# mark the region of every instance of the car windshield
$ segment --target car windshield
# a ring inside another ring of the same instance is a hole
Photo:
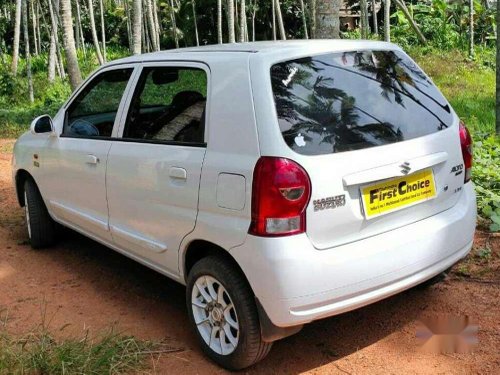
[[[274,65],[271,69],[271,79],[280,129],[287,144],[296,152],[308,155],[316,155],[356,150],[399,142],[427,135],[447,128],[452,124],[453,118],[449,104],[439,91],[415,63],[400,51],[373,51],[369,50],[327,54],[284,62]]]

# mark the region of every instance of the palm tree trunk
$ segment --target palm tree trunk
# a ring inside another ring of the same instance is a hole
[[[474,2],[473,0],[469,0],[469,55],[470,59],[474,59]]]
[[[51,30],[50,39],[49,51],[48,66],[48,80],[49,82],[53,82],[55,78],[56,67],[57,59],[56,48],[56,44],[54,34]]]
[[[19,46],[21,26],[21,16],[22,0],[16,0],[15,22],[14,31],[13,53],[12,54],[12,63],[11,70],[13,75],[16,75],[17,73],[19,57]]]
[[[199,38],[197,22],[196,9],[196,5],[195,0],[192,0],[191,2],[192,6],[193,16],[195,32],[196,44],[197,46],[201,45],[199,43]]]
[[[132,35],[131,16],[130,9],[129,7],[128,0],[124,0],[124,8],[126,20],[127,36],[129,46],[129,50],[132,54],[133,52],[133,39]]]
[[[316,12],[317,14],[316,7],[316,0],[309,0],[310,14],[311,26],[310,24],[311,30],[311,36],[312,38],[316,38],[316,33],[317,17]]]
[[[272,1],[272,22],[273,40],[275,41],[277,40],[276,23],[276,4],[274,0],[270,0]]]
[[[280,34],[280,36],[282,40],[286,40],[286,36],[283,19],[281,10],[281,6],[279,0],[274,0],[275,2],[276,11],[276,15],[278,23]]]
[[[40,19],[40,14],[41,14],[40,10],[41,8],[39,0],[37,0],[36,9],[37,27],[37,31],[38,49],[39,53],[42,53],[41,40],[42,40],[41,36]]]
[[[151,40],[152,46],[155,51],[159,51],[159,49],[157,45],[157,38],[156,36],[157,34],[155,25],[151,0],[145,0],[145,3],[147,15],[147,26],[149,29],[149,33]]]
[[[245,28],[244,26],[245,34],[245,41],[247,42],[249,41],[249,37],[248,22],[248,17],[245,17],[244,20]]]
[[[245,42],[245,25],[246,11],[246,7],[245,0],[241,0],[240,7],[240,32],[239,39],[240,43],[241,43]]]
[[[94,11],[93,4],[93,0],[88,0],[88,8],[90,19],[90,23],[92,36],[95,49],[98,60],[100,65],[104,64],[104,60],[100,47],[95,24]]]
[[[368,20],[368,9],[367,0],[360,0],[360,11],[361,31],[361,38],[363,39],[367,39],[369,35],[369,30],[368,32],[369,27]]]
[[[141,54],[142,21],[142,0],[133,0],[133,21],[132,26],[133,46],[132,50],[134,55]]]
[[[252,7],[252,41],[255,42],[256,38],[255,33],[256,29],[255,28],[255,22],[256,16],[257,6],[255,2],[257,0],[253,0]]]
[[[68,74],[72,89],[74,90],[78,87],[82,80],[81,73],[79,68],[74,38],[72,17],[71,0],[61,0],[60,6],[61,8],[61,13],[63,33],[64,48],[65,52]]]
[[[56,37],[56,48],[57,54],[58,72],[61,78],[65,80],[66,76],[63,57],[62,57],[60,44],[59,39],[59,34],[57,30]],[[54,0],[55,2],[55,18],[57,22],[58,27],[60,23],[60,1],[58,0]]]
[[[151,42],[149,34],[149,30],[147,24],[148,24],[147,15],[146,2],[144,2],[143,5],[143,21],[142,19],[143,25],[142,29],[144,34],[143,36],[144,42],[144,47],[147,53],[151,52],[152,49]]]
[[[156,0],[152,0],[153,9],[152,7],[153,15],[153,17],[155,25],[156,35],[155,33],[157,48],[158,46],[158,50],[161,50],[160,31],[161,32],[160,24],[158,18],[158,12],[157,7]]]
[[[30,10],[31,18],[32,22],[33,36],[34,54],[35,56],[39,54],[38,46],[37,29],[37,19],[35,13],[34,0],[30,0]]]
[[[378,29],[378,20],[376,6],[376,1],[374,0],[372,0],[372,12],[373,26],[374,34],[377,35],[378,35],[379,30]]]
[[[391,29],[390,22],[390,14],[391,0],[385,0],[384,5],[384,35],[386,43],[391,41],[391,37],[390,30]]]
[[[32,76],[31,64],[30,45],[28,29],[29,29],[28,24],[28,11],[27,0],[22,0],[22,18],[24,38],[25,45],[25,49],[26,67],[28,83],[29,99],[32,104],[34,101],[33,83]]]
[[[217,27],[218,43],[221,44],[223,43],[222,24],[222,0],[217,0]]]
[[[308,32],[305,9],[304,0],[300,0],[301,10],[303,24],[304,30],[304,35],[305,39],[309,39]]]
[[[106,53],[106,43],[105,30],[104,11],[103,0],[100,0],[100,9],[101,25],[102,45],[102,50],[103,60],[105,64],[107,60]]]
[[[73,26],[74,30],[75,40],[75,45],[77,52],[80,48],[80,39],[81,41],[80,35],[80,31],[78,27],[78,22],[74,22]]]
[[[58,21],[57,16],[54,10],[54,5],[51,0],[48,0],[49,8],[49,12],[51,20],[52,28],[52,34],[54,39],[55,47],[54,53],[56,58],[54,60],[56,64],[58,73],[61,78],[65,79],[65,73],[59,46],[58,31]],[[56,0],[55,9],[59,9],[59,2]],[[51,73],[49,70],[49,77]],[[49,64],[50,66],[50,61]]]
[[[175,42],[176,48],[179,48],[179,41],[178,37],[176,21],[174,5],[173,0],[170,0],[171,10],[171,14],[172,26],[173,34]]]
[[[315,37],[321,39],[340,38],[340,17],[339,19],[341,0],[317,0],[316,13],[316,28]]]
[[[77,18],[76,16],[77,25],[79,32],[80,39],[82,48],[84,52],[85,55],[86,53],[86,49],[85,42],[82,25],[81,18],[81,14],[80,9],[79,0],[76,0],[76,6]]]
[[[227,11],[228,17],[228,30],[229,28],[228,35],[229,43],[234,43],[236,42],[235,31],[235,22],[234,15],[235,11],[234,4],[234,0],[227,0],[227,4],[228,8]]]

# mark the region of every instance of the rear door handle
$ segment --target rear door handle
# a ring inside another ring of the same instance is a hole
[[[93,165],[97,165],[99,162],[99,158],[94,155],[90,155],[90,154],[86,156],[85,163],[88,164]]]
[[[171,167],[169,171],[169,176],[174,179],[186,180],[187,178],[187,172],[184,168],[176,167]]]

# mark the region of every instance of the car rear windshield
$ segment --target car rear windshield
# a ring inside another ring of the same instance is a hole
[[[280,128],[286,143],[296,152],[308,155],[317,155],[357,150],[399,142],[427,135],[445,129],[452,124],[453,118],[449,104],[423,72],[404,53],[397,51],[365,51],[348,52],[327,54],[284,62],[274,65],[271,69],[271,79]]]

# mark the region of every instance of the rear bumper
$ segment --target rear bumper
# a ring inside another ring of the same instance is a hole
[[[456,206],[437,215],[401,228],[359,241],[330,249],[319,251],[314,248],[305,234],[284,238],[261,238],[249,236],[243,245],[230,251],[243,270],[256,296],[272,323],[280,328],[305,324],[315,320],[342,313],[373,303],[424,282],[445,270],[466,256],[471,249],[476,223],[476,206],[473,186],[469,183],[465,187]]]

